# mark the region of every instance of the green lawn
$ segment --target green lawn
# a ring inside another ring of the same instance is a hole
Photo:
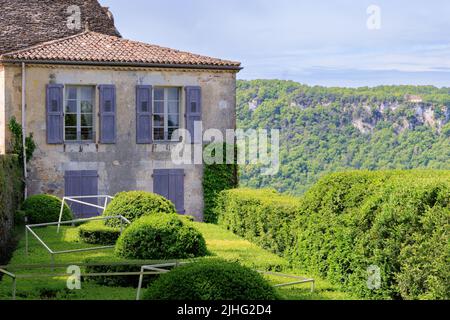
[[[208,249],[212,255],[232,261],[237,261],[253,269],[279,271],[290,274],[305,276],[301,271],[290,269],[286,260],[271,253],[215,225],[195,223],[195,227],[203,234],[207,242]],[[66,277],[46,277],[40,278],[19,279],[17,285],[17,299],[47,299],[118,300],[135,299],[136,289],[132,288],[108,287],[97,285],[90,282],[82,282],[82,290],[67,290],[66,285]],[[38,275],[53,274],[65,274],[66,270],[62,268],[57,268],[53,271],[49,268],[23,268],[14,270],[13,266],[35,264],[49,264],[51,260],[48,252],[30,234],[29,255],[25,255],[25,238],[22,234],[18,247],[10,261],[11,271],[18,274],[34,274]],[[282,297],[286,299],[351,299],[352,297],[337,290],[327,282],[316,278],[316,292],[310,293],[310,284],[305,284],[278,289]],[[54,226],[41,229],[36,229],[36,233],[54,250],[65,250],[94,247],[78,241],[77,228],[63,227],[58,235]],[[101,251],[74,253],[56,256],[55,263],[75,265],[82,262],[87,258],[98,258],[100,262],[109,261],[120,261],[113,256],[113,249]],[[0,284],[0,299],[10,299],[12,282],[9,277],[4,277]],[[267,276],[267,279],[273,283],[289,282],[289,279]],[[23,229],[19,232],[24,233]]]

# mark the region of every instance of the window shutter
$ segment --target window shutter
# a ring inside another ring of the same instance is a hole
[[[79,171],[66,171],[65,174],[65,196],[80,196],[81,194],[81,176]],[[81,212],[82,208],[81,204],[76,203],[68,200],[68,204],[73,212],[77,217]]]
[[[138,144],[152,144],[152,99],[152,86],[145,86],[139,85],[136,89],[136,140]]]
[[[97,171],[93,170],[85,170],[81,171],[65,171],[65,196],[94,196],[98,194],[98,175]],[[99,212],[97,208],[92,207],[69,201],[68,203],[75,214],[78,218],[82,218],[95,216],[99,214]],[[82,199],[82,201],[98,205],[98,198],[93,198],[91,199]]]
[[[48,84],[46,90],[46,104],[47,126],[47,144],[61,144],[64,142],[63,131],[64,120],[63,101],[63,90],[64,86],[57,84]]]
[[[169,170],[161,169],[159,170],[154,170],[153,177],[153,192],[162,196],[170,200],[169,197]]]
[[[100,143],[107,144],[114,144],[116,141],[116,89],[114,85],[99,85],[100,100]]]
[[[196,121],[202,121],[202,114],[201,91],[201,87],[186,87],[186,128],[190,134],[192,143],[202,143],[202,138],[203,132],[195,132],[194,127]]]
[[[171,201],[175,204],[176,209],[179,214],[185,214],[184,203],[184,170],[175,169],[171,169],[169,172],[169,197]]]
[[[154,188],[154,193],[158,194],[173,202],[175,206],[178,213],[183,214],[185,213],[184,204],[184,169],[161,169],[159,170],[154,170],[153,178]]]

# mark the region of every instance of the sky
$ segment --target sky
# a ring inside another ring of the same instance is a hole
[[[237,76],[241,79],[278,79],[291,80],[310,85],[337,86],[349,86],[354,87],[399,84],[430,85],[450,87],[450,1],[442,0],[281,0],[99,0],[102,5],[109,7],[114,16],[117,28],[125,38],[215,57],[242,62],[244,68]]]

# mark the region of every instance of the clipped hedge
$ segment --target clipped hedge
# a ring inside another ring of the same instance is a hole
[[[193,263],[176,268],[170,272],[162,275],[152,283],[146,291],[144,291],[143,298],[147,300],[186,300],[190,301],[213,300],[276,300],[278,297],[273,287],[257,272],[236,263],[213,259],[206,259],[206,260]]]
[[[120,236],[121,232],[120,228],[113,228],[105,225],[105,222],[100,220],[96,221],[92,221],[82,225],[78,229],[78,233],[80,240],[84,242],[89,244],[106,245],[114,245]]]
[[[130,191],[128,192],[123,192],[116,194],[113,200],[108,205],[102,216],[116,216],[121,215],[126,218],[131,222],[136,220],[143,216],[154,214],[154,213],[161,214],[168,213],[166,214],[177,213],[174,204],[170,201],[159,195],[152,193],[141,191]],[[120,227],[120,219],[111,219],[106,222],[106,225],[112,227]]]
[[[23,211],[28,220],[29,223],[36,224],[42,223],[57,222],[59,218],[61,208],[62,200],[56,196],[50,195],[42,194],[40,195],[35,195],[31,196],[25,200],[21,207],[21,211]],[[68,221],[73,219],[73,214],[70,208],[67,204],[64,204],[63,212],[62,217],[62,221]]]
[[[262,247],[275,253],[282,255],[285,251],[293,246],[293,238],[290,227],[299,209],[299,200],[296,198],[282,195],[273,190],[267,189],[260,190],[244,189],[232,189],[220,193],[218,197],[215,212],[217,213],[219,224],[238,235],[257,244]]]
[[[278,209],[285,200],[280,196],[266,191],[234,190],[222,192],[217,209],[224,215],[218,220],[229,229],[264,247],[281,254],[303,269],[326,278],[343,289],[364,298],[379,299],[450,299],[450,237],[450,171],[414,170],[410,171],[357,171],[331,174],[323,178],[302,197],[292,210]],[[370,266],[380,268],[380,287],[368,286]]]
[[[213,209],[217,206],[216,202],[218,195],[221,191],[236,188],[238,185],[238,167],[236,163],[228,164],[226,157],[227,148],[233,148],[234,154],[236,153],[235,146],[231,145],[214,143],[205,147],[205,152],[214,156],[215,148],[221,148],[224,156],[221,163],[205,164],[204,168],[202,184],[203,186],[204,210],[204,222],[209,223],[217,223],[218,217],[216,211]]]
[[[21,168],[16,155],[0,155],[0,264],[6,264],[12,249],[12,238],[14,223],[14,215],[23,199],[23,181]]]
[[[449,281],[448,262],[450,249],[448,232],[450,225],[450,171],[388,171],[386,172],[354,172],[334,174],[324,178],[305,195],[294,227],[298,237],[298,243],[291,255],[294,261],[314,272],[326,277],[343,288],[365,298],[388,299],[419,299],[423,298],[446,299],[450,298],[448,285]],[[368,269],[371,265],[379,267],[381,274],[381,288],[371,289],[367,285]]]
[[[115,254],[119,257],[129,259],[159,259],[163,260],[191,258],[207,255],[206,243],[201,233],[191,226],[186,220],[184,221],[176,214],[166,214],[164,215],[153,215],[145,216],[132,223],[123,233],[118,239],[115,250]]]

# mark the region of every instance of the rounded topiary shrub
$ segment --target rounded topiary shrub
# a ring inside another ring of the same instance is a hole
[[[55,196],[49,195],[34,195],[26,199],[22,205],[21,211],[23,211],[28,220],[29,223],[37,224],[42,223],[57,222],[59,218],[61,207],[62,200]],[[66,203],[63,210],[62,219],[64,221],[73,220],[73,214],[71,210]]]
[[[159,259],[163,260],[174,259],[182,259],[203,256],[207,253],[205,240],[202,235],[187,222],[183,222],[176,214],[156,214],[143,217],[134,222],[125,230],[116,243],[115,254],[120,257],[128,259]]]
[[[176,209],[172,202],[159,195],[142,191],[132,191],[128,192],[123,192],[116,194],[113,200],[108,205],[103,214],[105,216],[114,216],[121,215],[132,222],[143,216],[150,215],[156,213],[176,213]],[[120,227],[120,220],[116,219],[111,219],[106,222],[106,225],[113,227]]]
[[[204,260],[176,268],[170,272],[162,275],[150,285],[148,289],[144,292],[143,298],[147,300],[253,300],[276,300],[278,297],[273,287],[258,273],[237,263],[232,263],[217,259],[208,260]]]

